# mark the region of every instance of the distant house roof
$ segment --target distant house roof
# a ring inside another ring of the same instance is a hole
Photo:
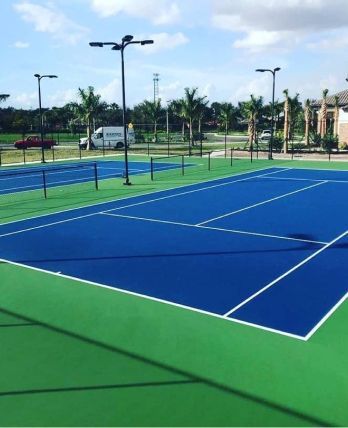
[[[332,108],[335,104],[335,96],[339,97],[338,103],[340,107],[344,107],[348,105],[348,90],[345,90],[329,96],[327,98],[327,102],[328,106],[332,106]],[[314,107],[320,107],[322,102],[322,98],[318,100],[313,100],[310,104]]]

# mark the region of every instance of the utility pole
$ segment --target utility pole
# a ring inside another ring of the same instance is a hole
[[[153,76],[153,83],[154,83],[153,88],[154,104],[158,98],[159,94],[159,73],[154,73]]]

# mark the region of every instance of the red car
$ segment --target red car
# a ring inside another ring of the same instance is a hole
[[[28,136],[27,138],[23,140],[19,140],[14,143],[15,148],[19,149],[36,148],[41,148],[42,146],[41,137],[37,136]],[[52,146],[56,145],[56,141],[54,140],[48,139],[44,139],[43,142],[43,147],[46,149],[50,149],[53,147]]]

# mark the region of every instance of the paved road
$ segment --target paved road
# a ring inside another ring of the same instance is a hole
[[[230,142],[244,142],[248,140],[248,137],[244,135],[228,135],[227,137],[227,141]],[[223,136],[225,135],[220,135],[212,133],[206,133],[205,136],[206,136],[208,141],[212,141],[213,140],[220,143],[220,142],[224,142],[225,137]]]

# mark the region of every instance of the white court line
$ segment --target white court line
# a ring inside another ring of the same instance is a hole
[[[326,181],[322,181],[324,182],[317,183],[313,185],[307,186],[298,190],[286,193],[276,197],[257,203],[243,208],[238,210],[233,211],[217,217],[209,219],[203,222],[197,224],[197,226],[201,226],[203,225],[214,221],[220,219],[239,213],[250,209],[259,206],[281,199],[286,197],[318,186],[327,183]]]
[[[200,309],[195,308],[181,304],[139,293],[130,291],[120,288],[82,279],[80,278],[46,270],[23,264],[5,259],[0,259],[0,263],[5,263],[31,270],[75,281],[89,285],[95,286],[107,289],[115,292],[119,292],[125,294],[164,304],[171,306],[214,317],[225,321],[229,321],[240,325],[251,326],[258,329],[269,332],[276,333],[280,335],[300,340],[305,341],[305,337],[260,325],[251,323],[236,319],[230,318],[226,318],[222,315]]]
[[[4,223],[0,223],[0,228],[11,224],[23,222],[30,220],[47,217],[50,216],[70,212],[87,208],[96,207],[102,205],[107,205],[112,204],[116,202],[135,199],[135,198],[173,191],[180,189],[187,188],[195,186],[202,184],[214,182],[222,180],[231,179],[248,174],[257,173],[271,169],[278,168],[281,170],[278,172],[286,171],[292,168],[284,168],[280,166],[274,166],[272,167],[267,167],[255,170],[247,171],[240,173],[211,179],[199,182],[196,182],[179,186],[159,190],[152,192],[150,191],[141,193],[134,195],[102,202],[67,209],[58,211],[51,213],[47,213],[18,220],[11,221]],[[234,182],[233,180],[228,183]]]
[[[0,238],[1,238],[18,234],[28,232],[34,230],[52,226],[64,223],[81,219],[93,216],[98,214],[100,213],[91,213],[93,214],[88,214],[63,220],[44,224],[42,225],[34,226],[29,228],[23,229],[18,230],[2,234],[0,234]]]
[[[133,216],[118,214],[114,214],[107,211],[103,212],[99,212],[98,214],[111,216],[115,217],[132,219],[151,222],[168,224],[187,227],[202,229],[213,230],[237,234],[249,235],[253,236],[271,238],[286,240],[295,241],[305,243],[310,243],[315,244],[326,245],[327,242],[318,241],[302,239],[298,238],[287,237],[276,235],[245,231],[229,229],[220,228],[216,227],[204,226],[197,225],[185,223],[163,220]]]
[[[161,200],[173,198],[175,197],[189,194],[203,191],[218,187],[229,185],[240,182],[250,180],[257,178],[264,177],[265,175],[269,175],[279,173],[284,171],[282,169],[281,171],[277,171],[245,178],[231,181],[218,184],[188,191],[165,196],[144,201],[132,204],[130,204],[108,210],[103,210],[104,214],[106,212],[120,210],[126,208],[132,207],[149,203],[156,202]]]
[[[348,180],[336,180],[316,179],[298,178],[290,177],[292,178],[286,177],[266,177],[264,178],[276,180],[295,181],[301,181],[316,182],[320,182],[325,181],[328,183],[341,183],[348,184]]]
[[[271,287],[296,270],[305,264],[325,250],[336,242],[344,237],[348,232],[348,230],[343,233],[321,248],[305,259],[283,274],[261,289],[256,292],[233,308],[231,310],[224,314],[224,317],[227,317],[242,307]]]
[[[309,340],[316,332],[327,320],[348,298],[348,291],[328,312],[313,328],[305,337],[306,340]]]

